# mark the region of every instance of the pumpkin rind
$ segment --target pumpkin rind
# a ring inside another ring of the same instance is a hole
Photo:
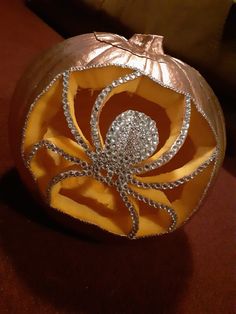
[[[191,210],[191,214],[197,208],[216,174],[222,162],[225,149],[225,135],[223,117],[219,104],[214,94],[208,85],[199,73],[191,67],[176,59],[164,54],[162,50],[162,37],[151,35],[136,35],[128,41],[124,38],[113,34],[95,33],[75,37],[67,40],[57,46],[48,52],[32,65],[19,84],[14,95],[10,127],[11,140],[13,151],[19,171],[29,188],[37,191],[37,186],[32,182],[32,178],[25,166],[21,153],[24,155],[24,143],[25,131],[22,138],[22,134],[19,130],[27,130],[27,122],[37,102],[43,94],[47,93],[54,84],[62,79],[63,73],[76,73],[84,70],[115,67],[130,70],[130,73],[137,71],[140,75],[148,78],[153,82],[158,85],[190,99],[196,110],[206,122],[215,139],[215,151],[210,158],[203,162],[202,170],[197,175],[206,168],[211,162],[215,162],[209,177],[209,181],[205,188],[199,201],[198,206]],[[140,183],[142,187],[154,188],[154,183],[144,183],[140,177]],[[131,197],[138,198],[139,193],[135,190],[130,192]],[[146,232],[136,236],[142,236],[153,235],[153,232]],[[142,194],[142,201],[149,202],[147,197]],[[133,179],[133,184],[136,185],[139,179],[137,177]],[[104,229],[113,233],[119,234],[119,232],[115,232],[105,228]],[[178,226],[186,220],[185,217]],[[152,200],[153,204],[157,201]],[[168,212],[168,208],[164,209]],[[186,182],[192,179],[190,178]]]

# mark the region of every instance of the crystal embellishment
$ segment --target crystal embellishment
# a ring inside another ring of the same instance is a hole
[[[51,206],[51,193],[54,186],[61,181],[74,177],[91,177],[116,189],[128,210],[132,226],[130,231],[128,237],[134,239],[139,229],[139,216],[132,199],[145,203],[157,210],[163,210],[168,214],[171,220],[168,231],[171,232],[176,228],[178,217],[174,209],[166,205],[148,198],[134,190],[132,186],[143,189],[166,190],[171,190],[193,179],[212,163],[217,157],[217,148],[210,157],[196,168],[193,172],[174,181],[168,182],[163,182],[145,183],[136,175],[154,170],[169,162],[180,150],[186,139],[190,125],[191,113],[191,99],[189,95],[185,95],[184,114],[181,128],[179,133],[169,149],[168,149],[156,160],[148,160],[157,150],[159,142],[159,136],[156,124],[151,118],[144,113],[132,110],[128,110],[117,116],[108,129],[105,140],[105,145],[102,141],[99,126],[99,120],[101,111],[106,102],[107,98],[113,89],[132,80],[135,80],[144,74],[137,70],[113,81],[100,92],[91,110],[90,126],[91,130],[92,146],[86,140],[72,117],[70,105],[68,99],[70,72],[84,70],[87,68],[76,68],[76,67],[58,75],[42,93],[37,98],[31,107],[27,117],[24,133],[30,113],[37,101],[60,76],[63,82],[62,101],[62,108],[67,125],[73,136],[75,141],[84,151],[87,156],[89,161],[85,161],[69,154],[48,140],[42,140],[32,145],[31,150],[27,156],[23,153],[22,156],[26,166],[32,174],[31,163],[37,153],[41,149],[45,149],[60,156],[69,163],[68,168],[57,174],[49,181],[46,193],[47,202]],[[76,169],[71,169],[72,165]]]
[[[127,165],[131,165],[139,162],[144,160],[152,155],[155,151],[159,142],[158,129],[157,131],[156,123],[149,117],[143,113],[137,111],[129,110],[120,114],[112,123],[106,135],[105,151],[112,153],[110,154],[116,156],[118,160],[125,161]]]

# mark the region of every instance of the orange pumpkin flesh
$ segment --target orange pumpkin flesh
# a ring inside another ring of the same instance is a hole
[[[133,190],[147,198],[174,208],[177,215],[177,227],[183,224],[198,207],[208,188],[209,184],[222,160],[224,148],[224,140],[217,140],[208,122],[199,111],[192,100],[191,119],[187,137],[184,144],[180,150],[168,163],[157,169],[141,175],[134,175],[142,182],[148,183],[157,182],[172,182],[192,173],[207,160],[211,157],[216,148],[220,146],[221,152],[216,162],[212,162],[201,172],[191,180],[173,189],[164,190],[144,189],[128,183]],[[158,149],[148,160],[155,160],[163,154],[174,142],[181,130],[183,117],[185,96],[181,93],[166,86],[162,86],[145,75],[119,86],[110,92],[100,116],[100,136],[103,140],[112,121],[122,112],[129,109],[136,110],[144,113],[156,121],[160,138]],[[93,224],[109,232],[119,235],[127,235],[132,225],[130,215],[119,194],[115,189],[90,177],[70,177],[54,185],[51,191],[51,207],[76,219]],[[60,76],[54,83],[36,102],[27,120],[22,148],[24,155],[28,156],[34,144],[43,139],[50,141],[71,155],[91,163],[81,146],[77,144],[68,128],[63,111],[61,102],[62,88],[62,79]],[[117,78],[133,72],[131,68],[116,66],[111,65],[71,72],[69,80],[69,103],[74,123],[92,150],[89,123],[92,107],[99,92]],[[52,151],[42,148],[35,155],[30,164],[31,170],[37,181],[33,185],[36,190],[45,198],[48,184],[52,177],[67,169],[76,169],[75,165]],[[171,222],[170,217],[166,211],[159,209],[153,208],[129,196],[129,200],[135,208],[139,216],[139,229],[136,236],[142,237],[167,233]],[[27,185],[32,189],[32,181],[28,171],[22,163],[19,144],[15,146],[16,142],[14,135],[15,131],[11,126],[12,138],[12,146],[16,147],[14,152],[19,170]],[[224,128],[221,118],[211,114],[209,119],[217,119],[216,124],[220,126],[217,131],[223,139]],[[18,119],[17,128],[22,129],[27,115],[14,112]],[[14,99],[20,102],[26,93],[21,94],[18,89]],[[39,86],[47,87],[48,79],[43,79]],[[28,110],[31,103],[29,96],[25,106]],[[67,58],[66,53],[62,52],[61,58]],[[44,69],[40,70],[46,74],[47,63]],[[168,75],[168,71],[164,70],[163,74]],[[42,92],[36,87],[37,93]],[[30,85],[25,88],[30,91]]]

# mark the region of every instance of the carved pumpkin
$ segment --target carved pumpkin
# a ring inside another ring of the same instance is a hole
[[[181,61],[167,55],[162,51],[162,37],[154,35],[135,35],[129,40],[114,34],[96,33],[74,37],[63,42],[45,54],[29,68],[18,85],[13,100],[10,125],[11,143],[17,167],[22,178],[30,190],[39,195],[53,210],[59,211],[73,218],[99,227],[113,234],[135,238],[162,234],[173,231],[184,223],[199,206],[213,180],[222,162],[225,148],[225,137],[223,117],[217,100],[209,86],[198,72]]]

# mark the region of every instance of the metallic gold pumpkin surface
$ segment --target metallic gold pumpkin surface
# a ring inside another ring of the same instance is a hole
[[[16,161],[16,165],[22,177],[29,189],[38,192],[37,181],[33,181],[30,171],[26,167],[22,155],[23,130],[27,127],[27,120],[30,108],[35,101],[50,84],[54,78],[69,70],[74,71],[77,69],[100,69],[113,67],[137,71],[165,89],[190,98],[193,106],[206,124],[214,139],[217,152],[212,170],[207,185],[204,189],[204,193],[200,193],[198,205],[193,208],[189,214],[184,218],[179,215],[180,223],[176,225],[179,226],[190,217],[192,213],[198,207],[209,186],[215,177],[223,160],[225,148],[225,137],[224,122],[222,112],[218,102],[213,92],[204,79],[196,70],[177,59],[169,56],[164,53],[162,47],[162,37],[155,35],[146,35],[136,34],[129,40],[117,35],[106,33],[95,33],[93,34],[87,34],[68,39],[47,52],[37,60],[28,70],[22,78],[17,87],[13,98],[10,122],[10,133],[12,150]],[[148,224],[146,221],[144,231],[137,232],[137,237],[166,233],[164,232],[148,231]],[[121,232],[105,227],[101,224],[97,223],[99,227],[112,233],[124,235],[128,232]],[[96,221],[87,219],[88,222],[96,225]],[[86,222],[86,219],[82,219],[72,215],[75,219],[79,219]],[[202,125],[195,125],[196,129]],[[65,209],[60,209],[68,214]],[[94,89],[100,90],[100,87]]]

